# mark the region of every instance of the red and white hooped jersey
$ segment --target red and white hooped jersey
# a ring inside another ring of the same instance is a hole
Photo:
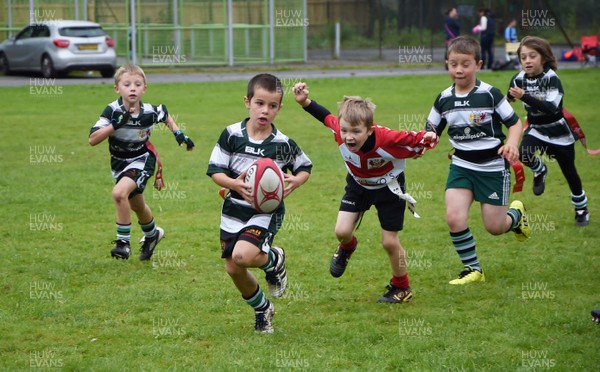
[[[328,114],[324,120],[324,124],[332,131],[348,170],[357,183],[368,189],[376,189],[384,187],[390,182],[395,179],[404,171],[406,158],[415,158],[421,156],[425,149],[421,143],[426,131],[414,132],[410,131],[399,131],[373,124],[375,140],[373,148],[365,153],[361,151],[354,153],[348,149],[341,137],[338,118],[332,114]]]

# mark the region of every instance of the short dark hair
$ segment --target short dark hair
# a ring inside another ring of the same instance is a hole
[[[517,50],[517,54],[520,62],[520,58],[521,48],[524,46],[534,50],[540,54],[542,59],[544,63],[543,65],[544,69],[550,68],[557,71],[557,64],[556,59],[553,54],[550,45],[548,41],[542,38],[534,36],[525,36],[520,42],[519,48]]]
[[[473,38],[468,36],[458,36],[457,38],[453,39],[450,43],[448,47],[448,56],[452,52],[462,54],[470,55],[474,56],[476,62],[479,62],[481,59],[481,48],[479,42]]]
[[[281,100],[283,97],[283,86],[281,80],[275,76],[271,74],[263,73],[255,76],[249,81],[247,89],[247,95],[248,100],[251,100],[257,87],[262,88],[272,93],[281,93]]]

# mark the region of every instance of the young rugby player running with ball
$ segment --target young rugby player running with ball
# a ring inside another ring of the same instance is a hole
[[[281,109],[284,90],[280,79],[270,74],[258,74],[249,81],[244,103],[249,112],[249,117],[239,122],[227,126],[222,132],[211,154],[207,174],[218,185],[231,191],[225,196],[222,209],[220,226],[221,258],[225,259],[226,270],[245,302],[255,310],[255,331],[261,333],[274,333],[272,321],[274,313],[274,306],[262,290],[256,278],[248,269],[259,268],[264,271],[270,294],[275,298],[283,296],[287,283],[287,275],[285,265],[285,253],[282,248],[273,246],[273,241],[284,220],[285,206],[283,202],[272,213],[261,213],[252,206],[252,196],[248,190],[249,186],[244,179],[246,172],[253,162],[261,158],[271,158],[284,172],[285,183],[284,198],[306,182],[310,175],[312,164],[310,160],[293,140],[285,135],[273,124]]]

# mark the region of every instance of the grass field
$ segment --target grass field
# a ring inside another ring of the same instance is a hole
[[[533,197],[530,172],[523,192],[516,195],[528,208],[533,229],[532,239],[521,244],[510,234],[494,237],[484,231],[477,206],[473,206],[470,221],[487,282],[459,288],[447,284],[462,268],[448,236],[443,200],[449,145],[445,135],[437,149],[407,163],[407,188],[419,201],[420,221],[406,214],[405,230],[399,236],[408,253],[410,279],[415,295],[412,303],[394,306],[375,303],[390,278],[389,262],[379,243],[380,233],[375,211],[367,213],[357,233],[360,245],[343,278],[333,279],[327,269],[336,243],[333,230],[346,172],[330,133],[296,105],[288,89],[277,127],[297,141],[316,165],[310,181],[287,199],[287,216],[275,243],[286,248],[289,283],[287,295],[275,302],[274,335],[254,335],[252,309],[244,303],[223,268],[218,239],[220,204],[216,186],[205,174],[210,152],[224,126],[242,119],[246,113],[243,103],[246,82],[190,84],[151,84],[143,101],[166,104],[171,114],[198,146],[187,154],[163,127],[152,133],[163,160],[167,189],[159,193],[148,187],[145,197],[166,234],[151,262],[117,261],[109,258],[115,231],[107,144],[89,147],[87,134],[106,104],[116,98],[112,86],[60,86],[60,80],[17,88],[2,88],[0,208],[1,232],[0,370],[24,370],[32,368],[61,368],[67,370],[258,370],[275,369],[348,370],[517,370],[529,369],[596,370],[600,364],[598,346],[600,327],[590,321],[590,309],[600,307],[600,228],[600,158],[587,155],[580,144],[576,144],[577,165],[590,201],[591,225],[575,228],[568,187],[556,163],[550,160],[546,194]],[[447,75],[388,78],[308,80],[313,98],[333,111],[344,94],[370,96],[378,106],[375,121],[395,129],[420,130],[436,95],[451,83]],[[600,69],[559,71],[566,93],[565,106],[577,116],[592,146],[600,147],[600,128],[597,121],[598,85]],[[481,73],[483,80],[506,90],[511,72]],[[132,242],[142,236],[133,219]],[[512,105],[522,118],[522,105]],[[262,272],[254,271],[265,288]]]

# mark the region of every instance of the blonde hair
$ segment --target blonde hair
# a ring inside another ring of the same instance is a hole
[[[124,74],[127,73],[135,75],[140,75],[143,79],[145,86],[146,84],[146,77],[144,72],[142,68],[137,65],[133,64],[127,64],[118,68],[114,75],[115,86],[116,85],[117,85]]]
[[[358,126],[362,124],[366,125],[369,130],[373,123],[374,112],[376,105],[369,99],[364,99],[359,96],[344,96],[343,101],[339,103],[339,107],[338,116],[340,121],[343,120],[352,126]]]

